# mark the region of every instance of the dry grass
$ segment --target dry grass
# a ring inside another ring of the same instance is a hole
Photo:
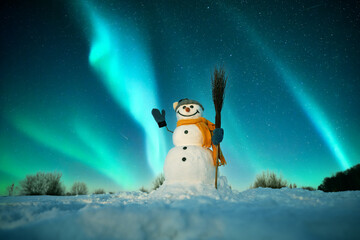
[[[283,180],[281,176],[279,177],[273,172],[265,171],[267,172],[263,172],[255,177],[257,178],[251,187],[252,188],[260,188],[258,187],[265,188],[270,188],[279,189],[284,187],[288,187],[288,184],[286,180]]]
[[[163,183],[165,180],[165,178],[163,174],[160,174],[153,182],[153,188],[151,189],[155,190],[159,188]]]

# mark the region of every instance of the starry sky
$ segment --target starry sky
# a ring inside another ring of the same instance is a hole
[[[276,172],[289,182],[302,186],[318,186],[323,178],[360,163],[360,101],[358,95],[360,88],[360,4],[356,1],[328,1],[318,0],[300,1],[234,0],[216,1],[134,1],[130,0],[112,1],[2,1],[0,11],[1,60],[0,65],[0,194],[6,194],[6,187],[40,171],[61,172],[68,191],[74,181],[86,182],[90,189],[102,188],[107,191],[136,190],[143,186],[149,188],[153,179],[161,173],[166,154],[173,147],[171,133],[159,128],[151,116],[151,108],[165,109],[168,126],[173,130],[177,122],[171,103],[183,98],[195,99],[205,107],[204,117],[214,122],[215,114],[211,93],[211,75],[215,67],[223,65],[228,77],[228,81],[222,115],[222,123],[225,133],[222,149],[228,164],[220,169],[234,189],[246,190],[260,172],[268,170]]]

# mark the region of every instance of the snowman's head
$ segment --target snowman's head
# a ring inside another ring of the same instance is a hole
[[[177,120],[190,119],[195,119],[201,117],[203,117],[202,116],[204,109],[202,105],[198,102],[194,100],[192,100],[185,98],[186,99],[182,99],[177,102],[173,103],[173,107],[176,113]]]

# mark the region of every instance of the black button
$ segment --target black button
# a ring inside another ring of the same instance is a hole
[[[186,150],[188,148],[185,146],[184,145],[183,150]]]
[[[185,162],[186,160],[185,156],[184,158],[183,156],[182,161]]]
[[[188,130],[185,130],[184,133],[187,134],[188,134]]]

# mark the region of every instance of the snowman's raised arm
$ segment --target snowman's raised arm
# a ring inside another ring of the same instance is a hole
[[[167,131],[171,132],[172,133],[174,132],[170,130],[169,130],[167,126],[167,124],[165,118],[165,110],[163,110],[162,109],[161,114],[159,109],[154,108],[153,110],[152,108],[152,114],[159,127],[159,128],[166,127]]]
[[[165,118],[165,110],[162,110],[161,114],[159,110],[159,109],[154,108],[153,110],[152,108],[152,114],[160,129],[161,128],[167,126],[167,124]]]

